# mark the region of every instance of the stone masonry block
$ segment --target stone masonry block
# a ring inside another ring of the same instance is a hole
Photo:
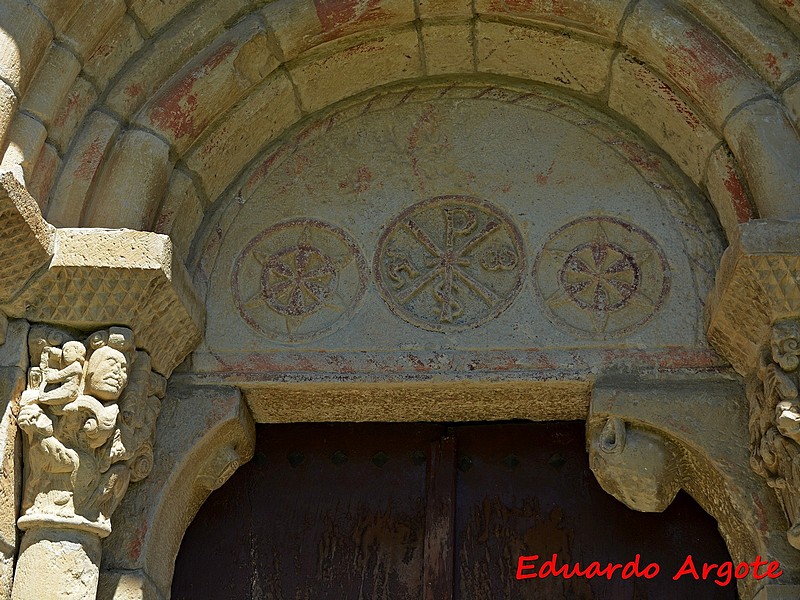
[[[478,21],[476,34],[478,71],[494,74],[528,78],[552,85],[561,86],[591,95],[597,95],[604,89],[612,53],[611,48],[566,35],[544,30],[492,22]]]
[[[177,255],[185,262],[197,228],[200,224],[204,215],[204,206],[199,196],[193,180],[186,174],[176,169],[171,176],[169,187],[154,228],[157,233],[168,234],[172,240]]]
[[[416,0],[417,8],[421,20],[429,20],[447,18],[464,18],[471,19],[473,16],[473,4],[471,0]]]
[[[739,226],[737,236],[730,240],[730,245],[723,255],[715,286],[707,303],[707,337],[716,350],[742,375],[748,375],[758,364],[759,352],[773,322],[777,319],[796,316],[800,311],[800,221],[752,220]]]
[[[46,213],[46,208],[50,190],[51,189],[61,165],[61,160],[55,148],[51,145],[46,143],[43,147],[35,163],[28,187],[28,191],[36,200],[42,211]]]
[[[8,134],[8,146],[2,160],[1,171],[12,170],[17,166],[21,166],[25,179],[30,179],[35,162],[45,141],[47,132],[43,124],[37,120],[23,113],[17,113],[12,122]]]
[[[706,163],[711,152],[719,143],[720,139],[667,84],[654,73],[629,56],[620,54],[613,63],[608,106],[625,116],[645,132],[665,150],[688,176],[696,183],[701,183],[704,177]]]
[[[7,0],[0,4],[0,22],[3,26],[0,30],[0,78],[11,87],[20,96],[24,95],[31,80],[53,37],[50,25],[33,6],[23,0]]]
[[[756,217],[754,207],[739,167],[730,151],[726,145],[722,145],[713,152],[709,160],[706,181],[706,189],[720,221],[729,239],[738,235],[738,225]]]
[[[84,72],[94,83],[98,89],[105,89],[110,81],[120,70],[123,66],[142,46],[143,40],[133,19],[126,15],[118,23],[104,38],[84,64]]]
[[[125,0],[95,0],[91,2],[83,2],[78,10],[68,24],[60,37],[76,55],[85,59],[93,53],[103,37],[124,16],[126,9]]]
[[[610,41],[616,41],[618,26],[629,3],[625,0],[476,0],[475,4],[476,12],[480,15],[493,15],[536,22],[544,22],[562,25],[596,34]]]
[[[74,15],[84,0],[31,0],[31,3],[38,7],[41,12],[48,19],[55,31],[61,32],[64,28]]]
[[[277,38],[284,60],[292,60],[318,45],[354,34],[412,22],[415,18],[414,0],[373,0],[366,2],[359,0],[341,0],[334,2],[327,0],[280,0],[267,4],[261,12]]]
[[[159,422],[173,423],[175,427],[159,427],[156,434],[154,467],[148,478],[130,489],[117,511],[117,520],[113,532],[104,542],[102,568],[103,572],[142,570],[158,586],[163,594],[168,594],[174,563],[185,529],[202,503],[212,490],[220,487],[237,468],[252,457],[255,435],[252,418],[236,388],[221,386],[200,386],[170,385],[162,404]]]
[[[422,42],[424,50],[425,66],[428,75],[436,75],[450,73],[461,73],[474,71],[472,36],[472,21],[458,23],[428,24],[424,22],[421,29]]]
[[[71,141],[74,133],[81,124],[97,98],[97,93],[93,85],[85,77],[79,76],[74,82],[56,114],[49,131],[49,138],[59,149],[65,150]]]
[[[127,227],[146,230],[150,228],[173,166],[170,160],[168,143],[146,131],[130,130],[121,135],[113,148],[91,199],[87,203],[83,225],[93,227]]]
[[[174,255],[171,242],[167,236],[143,231],[65,228],[56,230],[55,252],[48,269],[28,285],[20,296],[1,308],[7,314],[35,321],[89,329],[111,323],[133,328],[137,346],[150,354],[154,370],[167,377],[195,346],[200,339],[204,320],[203,306],[193,289],[184,266]]]
[[[662,0],[644,0],[637,4],[625,24],[622,41],[634,53],[646,61],[650,67],[664,74],[700,109],[700,113],[719,131],[732,110],[751,98],[766,93],[768,89],[747,66],[712,32],[683,10]]]
[[[4,82],[0,81],[0,148],[4,148],[6,137],[18,105],[17,97],[13,90]]]
[[[761,218],[790,219],[800,219],[800,202],[797,197],[800,186],[800,138],[780,104],[771,100],[763,100],[747,106],[732,117],[725,127],[725,138],[744,172]]]
[[[243,165],[247,164],[257,152],[288,127],[299,119],[300,113],[290,80],[284,72],[278,70],[257,87],[238,105],[232,109],[218,127],[210,127],[211,131],[192,149],[186,159],[187,166],[195,172],[203,184],[207,198],[212,203],[229,184]]]
[[[87,193],[109,151],[112,141],[116,138],[120,125],[118,120],[98,111],[91,114],[73,144],[70,153],[66,156],[64,168],[59,178],[46,214],[49,221],[59,227],[74,227],[79,225]]]
[[[416,30],[410,27],[390,35],[380,36],[354,43],[344,44],[345,40],[321,46],[318,53],[290,66],[290,74],[297,87],[304,110],[311,112],[337,101],[365,90],[397,80],[422,76],[418,38]]]
[[[172,20],[176,15],[187,7],[193,0],[134,0],[130,2],[130,9],[145,28],[150,35],[160,29]]]
[[[52,45],[44,59],[23,100],[21,108],[34,115],[48,127],[55,115],[63,100],[81,69],[81,65],[72,53],[63,46]]]
[[[0,176],[0,222],[4,234],[0,240],[2,247],[1,256],[14,258],[0,261],[0,302],[6,302],[20,293],[28,281],[51,260],[54,251],[55,237],[54,228],[45,222],[36,202],[10,172]]]
[[[120,80],[110,89],[106,102],[112,110],[123,117],[129,117],[167,81],[179,69],[211,43],[223,28],[223,24],[233,19],[248,6],[247,0],[213,0],[203,4],[157,36],[148,47],[144,49],[132,67],[124,72]]]
[[[193,144],[211,122],[244,95],[248,89],[262,80],[279,65],[269,48],[266,34],[257,19],[250,19],[241,23],[222,38],[195,60],[151,100],[134,120],[142,126],[157,132],[171,142],[175,151],[181,154]]]
[[[692,0],[691,7],[705,22],[713,24],[715,31],[724,38],[725,42],[747,61],[750,66],[765,80],[775,87],[779,87],[800,70],[800,55],[793,37],[783,24],[756,3],[745,2],[732,4],[713,0]]]
[[[799,81],[785,90],[782,97],[784,103],[787,108],[797,130],[800,131],[800,81]]]

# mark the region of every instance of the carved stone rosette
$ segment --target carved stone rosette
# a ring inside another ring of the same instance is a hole
[[[77,530],[105,537],[111,533],[110,518],[131,483],[146,478],[153,465],[153,446],[156,422],[167,380],[152,371],[149,355],[135,349],[132,330],[121,327],[112,327],[94,332],[86,338],[79,338],[63,330],[36,325],[29,334],[30,365],[27,388],[22,395],[18,422],[25,438],[24,448],[25,474],[19,529],[27,530],[39,527]]]

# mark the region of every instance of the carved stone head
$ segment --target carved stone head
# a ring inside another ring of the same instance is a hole
[[[672,451],[661,437],[655,433],[634,427],[615,417],[611,417],[592,428],[589,433],[590,467],[604,490],[634,510],[646,512],[661,512],[669,506],[680,488],[677,473],[677,463]]]
[[[103,331],[97,332],[89,338],[88,342],[92,351],[88,361],[85,392],[103,401],[110,401],[117,400],[127,384],[130,367],[130,355],[133,349],[133,335],[130,329],[118,327],[111,327],[107,333]]]

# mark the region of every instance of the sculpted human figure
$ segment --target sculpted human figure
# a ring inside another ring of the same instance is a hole
[[[61,385],[48,391],[44,391],[39,398],[39,403],[55,406],[62,406],[77,399],[81,391],[86,353],[85,345],[77,341],[70,341],[65,343],[60,353],[61,357],[62,369],[49,368],[45,366],[42,367],[44,381],[48,384],[61,383]]]
[[[798,379],[800,362],[800,320],[786,319],[773,324],[769,346],[763,351],[756,376],[751,379],[747,388],[750,405],[751,466],[774,489],[783,506],[790,525],[787,534],[791,544],[800,550],[800,402],[798,398],[800,387]]]

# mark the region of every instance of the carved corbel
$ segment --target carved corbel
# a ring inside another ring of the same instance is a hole
[[[798,398],[798,367],[800,360],[800,222],[752,221],[740,226],[738,234],[725,253],[708,306],[708,339],[745,379],[749,410],[750,465],[774,491],[783,508],[788,523],[786,536],[793,547],[800,549],[800,402]]]

